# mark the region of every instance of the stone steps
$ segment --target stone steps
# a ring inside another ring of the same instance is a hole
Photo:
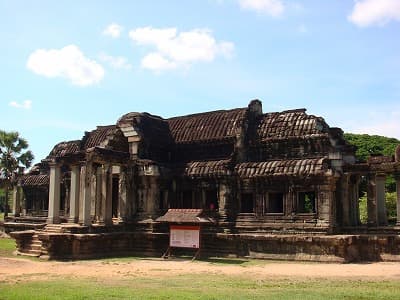
[[[36,232],[32,237],[31,240],[24,245],[23,249],[20,249],[19,252],[22,255],[30,256],[35,257],[39,257],[42,253],[42,242],[39,240],[38,235]]]
[[[48,233],[64,233],[63,227],[61,225],[55,224],[49,224],[45,226],[44,231]]]
[[[34,257],[38,257],[42,255],[42,252],[39,250],[26,250],[28,251],[19,252],[20,255]]]

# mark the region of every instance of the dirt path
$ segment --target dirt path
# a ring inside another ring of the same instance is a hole
[[[400,280],[400,263],[341,264],[303,263],[281,262],[271,262],[265,261],[251,265],[242,266],[238,264],[225,264],[200,261],[193,262],[181,260],[141,259],[129,261],[103,260],[64,262],[43,262],[17,258],[0,258],[0,282],[20,280],[17,278],[23,276],[25,280],[47,279],[62,276],[77,278],[84,276],[88,277],[109,278],[132,276],[139,276],[143,277],[150,276],[164,277],[185,274],[211,274],[256,276],[253,278],[261,278],[290,277],[302,279],[313,278],[346,278],[372,280]]]

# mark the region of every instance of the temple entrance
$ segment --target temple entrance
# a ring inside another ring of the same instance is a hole
[[[254,211],[254,203],[253,194],[251,193],[242,193],[241,196],[241,213],[253,213]]]
[[[193,208],[192,200],[193,194],[192,196],[192,191],[184,191],[182,194],[182,208],[186,209],[190,209]]]
[[[206,191],[206,199],[205,208],[211,210],[216,210],[219,208],[218,203],[218,199],[217,190],[215,189],[210,190]]]

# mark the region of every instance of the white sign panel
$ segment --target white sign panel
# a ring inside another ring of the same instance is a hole
[[[200,246],[200,227],[198,226],[185,226],[171,225],[170,228],[170,247],[196,248],[197,250]]]

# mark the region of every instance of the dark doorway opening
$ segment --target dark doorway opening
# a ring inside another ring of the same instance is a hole
[[[205,208],[211,210],[218,210],[219,207],[218,202],[218,196],[216,188],[211,190],[207,190],[206,193],[206,199]]]
[[[181,207],[185,209],[189,209],[193,208],[192,201],[192,191],[184,191],[182,196],[183,198],[183,207]]]
[[[241,213],[253,213],[254,211],[254,203],[253,194],[251,193],[242,193],[241,196]]]
[[[118,216],[119,196],[119,178],[118,176],[114,176],[112,179],[112,216],[113,218],[117,218]]]

